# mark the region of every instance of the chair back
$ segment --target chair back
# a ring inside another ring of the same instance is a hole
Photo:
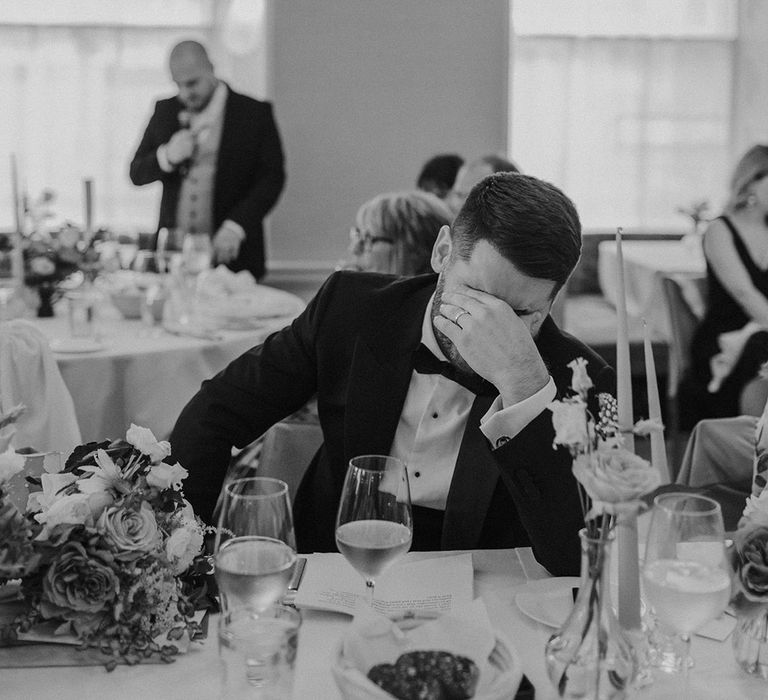
[[[30,447],[40,452],[61,452],[68,456],[72,449],[81,443],[81,436],[71,396],[64,382],[46,337],[35,325],[28,321],[17,319],[0,324],[0,409],[7,411],[19,403],[27,408],[17,423],[13,444],[16,449]]]

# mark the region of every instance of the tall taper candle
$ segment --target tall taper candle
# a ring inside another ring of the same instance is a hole
[[[619,622],[624,629],[635,630],[640,628],[640,600],[637,525],[637,514],[624,514],[618,518],[617,530],[619,588],[618,596]],[[624,434],[624,443],[627,449],[634,453],[634,438],[631,429],[634,424],[632,402],[631,375],[628,333],[628,325],[622,244],[622,229],[618,227],[616,235],[617,259],[617,333],[616,364],[618,417],[621,428],[630,432]]]
[[[653,353],[647,323],[643,318],[644,352],[648,406],[648,416],[650,420],[654,420],[661,424],[661,412],[657,378]],[[670,479],[664,436],[664,432],[653,430],[650,435],[651,447],[651,461],[653,466],[659,470],[663,483],[669,483]]]
[[[14,248],[11,261],[12,265],[12,275],[20,286],[23,281],[23,263],[22,242],[23,216],[22,205],[19,192],[18,171],[15,153],[11,153],[10,156],[12,199],[15,229],[13,233],[13,246]]]
[[[90,236],[93,232],[92,225],[93,227],[93,179],[87,178],[83,180],[84,187],[85,227],[86,233]]]

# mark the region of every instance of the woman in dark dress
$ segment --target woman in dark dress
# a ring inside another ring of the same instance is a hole
[[[711,222],[704,235],[704,249],[707,265],[708,296],[706,313],[693,338],[691,366],[679,389],[681,428],[691,428],[699,419],[761,414],[768,395],[768,382],[757,375],[761,366],[768,358],[768,236],[768,145],[758,145],[751,148],[738,162],[731,180],[731,195],[723,214]],[[718,386],[710,385],[713,378],[712,361],[721,351],[720,334],[742,330],[748,323],[752,331],[731,370]]]

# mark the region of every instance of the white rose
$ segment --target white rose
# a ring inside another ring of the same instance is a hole
[[[574,461],[572,469],[573,473],[592,500],[594,511],[614,512],[616,504],[634,501],[657,487],[660,483],[660,473],[649,462],[623,448],[599,449],[590,455],[581,455]]]
[[[188,568],[197,554],[201,551],[203,544],[203,535],[199,527],[195,523],[194,525],[177,528],[166,541],[166,555],[171,564],[174,575],[179,575]]]
[[[585,446],[588,442],[589,438],[586,409],[585,403],[579,399],[567,399],[569,400],[551,402],[547,407],[553,412],[552,421],[555,432],[554,444],[572,447]]]
[[[181,483],[188,475],[188,471],[182,467],[179,463],[172,465],[165,463],[161,463],[152,466],[146,478],[148,485],[153,486],[161,490],[172,488],[178,491],[181,487]]]
[[[25,462],[24,456],[16,453],[10,446],[4,452],[0,453],[0,485],[10,480],[14,475],[22,470]]]
[[[171,453],[170,443],[166,441],[158,441],[151,430],[136,425],[132,423],[126,434],[126,440],[143,454],[148,455],[152,463],[157,463],[166,457]]]
[[[582,357],[578,357],[566,365],[572,369],[572,378],[571,387],[573,391],[582,396],[586,396],[589,389],[594,386],[587,372],[587,361]]]

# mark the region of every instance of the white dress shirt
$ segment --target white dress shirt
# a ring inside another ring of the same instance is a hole
[[[475,394],[457,383],[439,374],[420,374],[414,370],[392,446],[391,455],[401,459],[408,467],[412,501],[415,505],[444,510],[461,442]],[[506,407],[498,396],[480,422],[480,428],[492,446],[497,446],[512,438],[542,411],[555,397],[557,391],[551,376],[546,386],[524,401]],[[436,341],[431,319],[433,295],[427,305],[423,319],[421,342],[440,360],[446,360]]]

